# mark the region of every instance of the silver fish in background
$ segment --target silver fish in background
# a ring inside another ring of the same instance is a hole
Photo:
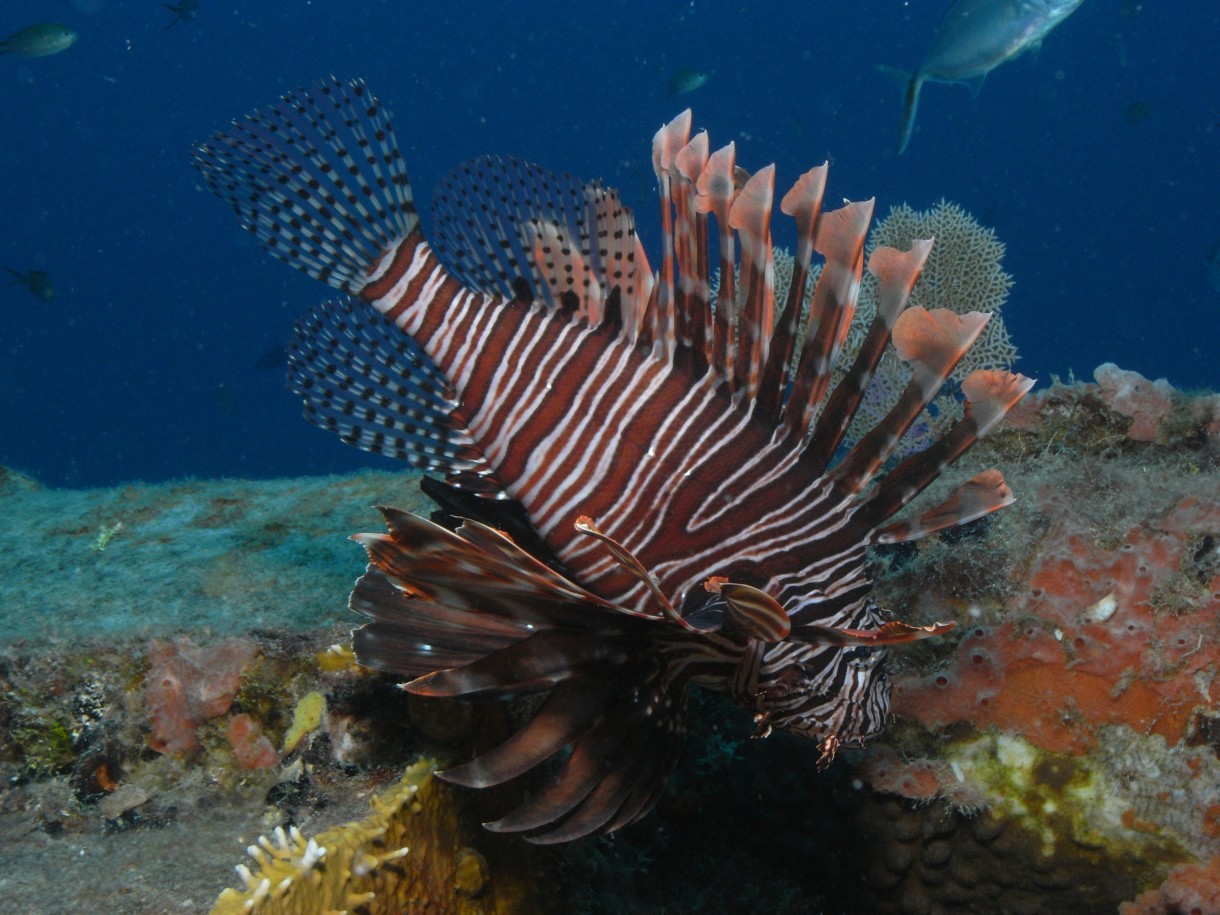
[[[707,83],[711,75],[708,71],[688,67],[679,69],[672,74],[668,84],[668,93],[671,98],[692,92],[700,88]]]
[[[72,46],[79,38],[78,32],[62,24],[46,22],[30,26],[0,40],[0,54],[12,54],[22,57],[39,57],[57,54]]]
[[[907,85],[898,152],[904,152],[909,142],[915,120],[920,92],[925,82],[961,83],[971,87],[973,93],[977,94],[987,74],[997,67],[1032,49],[1036,51],[1047,34],[1079,7],[1083,0],[955,0],[938,29],[932,45],[920,67],[913,74],[882,66],[883,71],[900,78]]]

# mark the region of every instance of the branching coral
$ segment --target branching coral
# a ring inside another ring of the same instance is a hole
[[[464,845],[454,809],[432,776],[437,763],[422,758],[392,787],[371,800],[372,814],[364,820],[329,829],[310,839],[296,829],[277,829],[271,838],[263,837],[247,850],[256,865],[253,870],[242,864],[237,869],[245,887],[222,891],[211,914],[303,915],[307,913],[353,911],[368,915],[409,912],[473,915],[529,910],[515,901],[522,894],[509,873],[492,874],[484,856]]]

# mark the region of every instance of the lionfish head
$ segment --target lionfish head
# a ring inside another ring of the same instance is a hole
[[[865,646],[838,648],[822,646],[806,646],[794,657],[786,657],[782,671],[761,685],[757,700],[756,721],[765,727],[785,731],[816,740],[823,749],[825,762],[829,762],[837,748],[861,747],[881,732],[889,716],[890,684],[887,668],[889,649]],[[827,683],[827,667],[835,668],[835,681]]]

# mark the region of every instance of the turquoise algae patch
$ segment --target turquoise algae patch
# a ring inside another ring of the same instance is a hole
[[[385,504],[426,512],[427,501],[408,475],[373,472],[342,476],[258,481],[193,481],[87,490],[48,489],[6,470],[0,480],[0,507],[7,522],[0,531],[0,635],[3,641],[92,638],[206,627],[218,636],[258,628],[306,628],[349,622],[345,597],[367,562],[363,551],[346,537],[381,525],[372,505]]]

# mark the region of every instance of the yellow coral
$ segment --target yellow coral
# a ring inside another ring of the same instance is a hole
[[[284,737],[282,753],[286,754],[292,752],[306,735],[317,729],[320,725],[326,710],[325,698],[321,692],[314,691],[307,694],[298,701],[294,709],[292,724]]]
[[[407,769],[400,781],[371,801],[372,814],[362,822],[347,823],[308,839],[294,827],[286,831],[282,827],[247,850],[257,867],[237,866],[245,888],[222,891],[211,915],[308,915],[358,911],[364,915],[427,911],[431,915],[497,915],[538,910],[519,874],[479,872],[479,887],[473,886],[470,857],[454,807],[443,786],[432,778],[437,763],[423,758]],[[487,865],[480,854],[473,863]]]

